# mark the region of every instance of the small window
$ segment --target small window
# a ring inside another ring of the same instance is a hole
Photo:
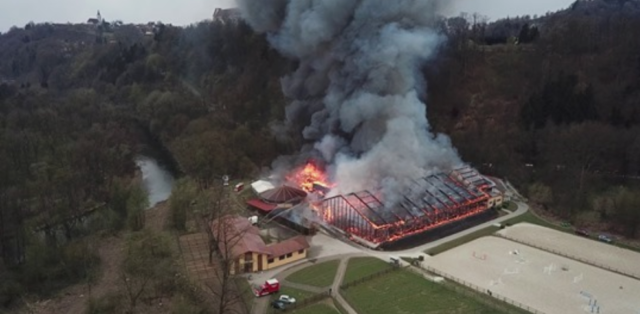
[[[292,253],[289,253],[285,256],[288,258],[292,257]]]
[[[284,260],[285,258],[285,256],[281,256],[280,255],[279,260]]]
[[[304,254],[304,249],[302,249],[298,251],[298,254]]]
[[[274,262],[274,258],[269,258],[268,261],[269,265],[270,264]]]

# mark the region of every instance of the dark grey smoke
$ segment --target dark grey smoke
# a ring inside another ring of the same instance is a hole
[[[382,188],[387,203],[395,203],[394,196],[414,178],[437,171],[446,170],[461,163],[447,136],[432,134],[426,116],[426,106],[422,101],[426,87],[420,71],[421,65],[434,55],[440,44],[445,40],[434,28],[439,10],[446,1],[421,0],[237,0],[244,18],[256,31],[267,33],[270,43],[283,54],[301,61],[297,71],[282,80],[284,94],[293,100],[286,112],[286,125],[290,131],[300,131],[306,140],[316,143],[306,148],[306,152],[321,157],[330,164],[337,187],[332,193],[345,193]]]

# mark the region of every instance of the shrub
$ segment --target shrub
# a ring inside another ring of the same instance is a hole
[[[28,245],[26,255],[27,255],[26,262],[20,269],[20,281],[31,290],[46,294],[50,290],[60,288],[69,284],[88,278],[99,264],[100,260],[96,250],[91,244],[89,240],[76,240],[64,245],[57,245],[54,243],[45,243],[42,239],[33,238]]]
[[[135,185],[131,188],[129,196],[127,200],[127,226],[133,231],[137,231],[141,230],[144,226],[144,212],[147,208],[149,204],[148,198],[147,194],[141,186]]]
[[[111,233],[115,233],[121,230],[124,226],[125,218],[119,215],[116,211],[109,207],[107,207],[99,211],[97,215],[91,217],[88,224],[88,229],[95,231],[105,231]]]
[[[23,292],[23,288],[20,284],[17,279],[12,276],[7,272],[2,272],[0,275],[0,309],[10,307],[20,296]]]
[[[176,184],[169,200],[169,204],[171,215],[171,224],[174,229],[180,231],[186,230],[187,211],[190,207],[192,202],[198,197],[198,189],[196,184],[188,178],[179,179]]]

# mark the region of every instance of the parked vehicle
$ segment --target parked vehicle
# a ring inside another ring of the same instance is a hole
[[[278,300],[279,301],[280,301],[287,304],[294,304],[296,301],[296,299],[287,295],[281,295]]]
[[[576,231],[575,229],[575,234],[582,236],[589,237],[589,232],[583,229],[577,229]]]
[[[610,236],[602,234],[598,236],[598,239],[601,241],[608,243],[612,243],[613,241],[613,240]]]
[[[259,286],[255,286],[253,290],[256,297],[259,297],[276,293],[278,293],[280,289],[280,284],[278,280],[276,279],[270,279],[266,281],[265,282],[265,283]]]
[[[281,310],[285,310],[286,308],[286,304],[283,302],[279,300],[274,300],[271,304],[271,306],[275,309]]]

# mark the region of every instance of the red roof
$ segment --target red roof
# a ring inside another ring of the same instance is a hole
[[[270,245],[266,245],[260,235],[260,230],[249,222],[247,218],[234,216],[225,216],[221,218],[214,220],[211,224],[213,235],[218,240],[218,244],[221,254],[235,258],[241,256],[246,253],[256,253],[268,255],[274,257],[278,257],[304,249],[310,248],[309,244],[304,236],[297,236],[275,244]]]
[[[268,248],[270,251],[270,255],[276,257],[282,256],[291,253],[295,252],[300,250],[309,248],[309,244],[304,236],[297,236],[292,238],[270,246]]]
[[[289,186],[284,185],[270,190],[269,190],[260,194],[260,198],[266,202],[271,203],[279,204],[303,200],[307,195],[305,191]]]
[[[256,208],[267,213],[273,210],[277,207],[277,205],[271,204],[266,203],[259,199],[254,199],[247,201],[247,204],[252,207]]]
[[[252,226],[247,218],[230,216],[225,216],[215,220],[211,224],[213,235],[218,241],[218,244],[221,254],[233,257],[234,258],[248,252],[253,252],[265,254],[271,253],[266,250],[264,242],[260,236],[258,227]]]

